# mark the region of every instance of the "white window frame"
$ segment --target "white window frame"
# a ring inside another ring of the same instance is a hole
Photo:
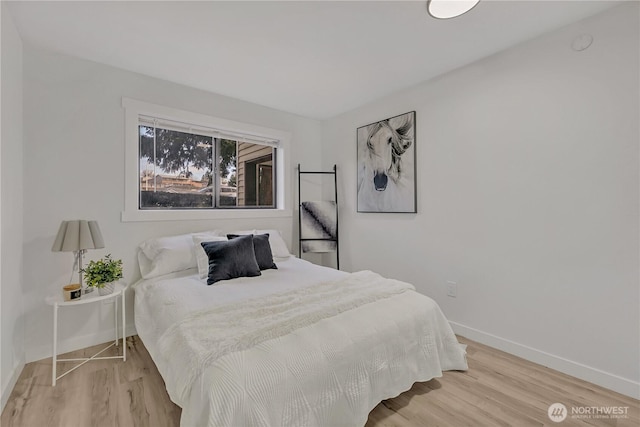
[[[290,133],[283,131],[264,127],[210,116],[123,97],[121,102],[125,112],[125,208],[121,215],[121,222],[147,221],[228,219],[251,218],[275,218],[292,216],[291,189],[290,160]],[[157,210],[139,209],[139,119],[141,115],[154,117],[167,120],[187,123],[219,130],[224,133],[241,136],[257,136],[279,142],[276,152],[276,208],[263,208],[201,209]]]

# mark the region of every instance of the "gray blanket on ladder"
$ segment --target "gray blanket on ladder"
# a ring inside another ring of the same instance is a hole
[[[331,252],[336,250],[337,244],[336,236],[337,222],[336,202],[332,201],[309,201],[301,203],[301,226],[300,235],[301,239],[328,239],[323,240],[301,241],[302,252]]]

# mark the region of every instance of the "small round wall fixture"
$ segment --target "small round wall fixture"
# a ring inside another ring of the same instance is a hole
[[[590,34],[583,34],[576,37],[573,41],[571,45],[572,49],[577,52],[583,51],[590,47],[593,42],[593,36]]]
[[[436,19],[450,19],[461,15],[471,10],[478,4],[480,0],[427,0],[427,9],[429,14]]]

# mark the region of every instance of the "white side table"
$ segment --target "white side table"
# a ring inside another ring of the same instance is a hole
[[[91,360],[116,359],[121,359],[126,362],[126,345],[125,340],[126,336],[125,329],[126,322],[125,311],[125,292],[127,288],[126,283],[120,281],[116,282],[114,292],[108,295],[100,296],[97,289],[88,294],[83,294],[81,298],[73,301],[64,301],[63,297],[61,292],[54,296],[50,296],[45,299],[46,303],[53,306],[53,353],[52,386],[56,386],[56,381]],[[85,358],[57,359],[58,308],[63,307],[70,307],[101,302],[110,299],[114,299],[115,341],[91,357]],[[109,348],[113,346],[118,346],[119,342],[118,331],[118,310],[117,297],[121,297],[122,327],[122,356],[97,357],[102,353]],[[57,377],[57,361],[71,361],[82,362]]]

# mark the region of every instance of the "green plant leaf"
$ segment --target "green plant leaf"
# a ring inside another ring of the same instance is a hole
[[[91,260],[86,267],[81,270],[84,276],[85,282],[88,286],[100,288],[104,287],[105,284],[122,278],[123,276],[122,259],[115,260],[111,258],[111,253],[98,261]]]

